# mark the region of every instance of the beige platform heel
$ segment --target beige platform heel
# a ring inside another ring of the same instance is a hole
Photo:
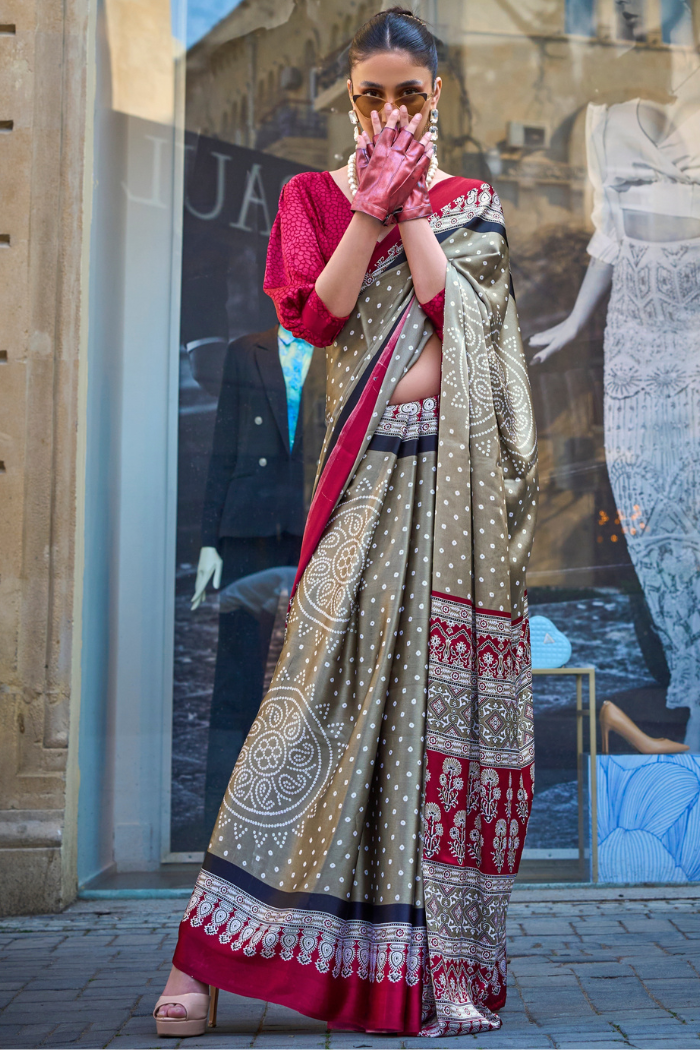
[[[180,995],[163,995],[158,999],[152,1015],[156,1021],[157,1035],[174,1037],[201,1036],[208,1027],[216,1027],[219,989],[210,985],[209,994],[199,993],[184,993]],[[182,1005],[186,1011],[186,1016],[181,1018],[158,1016],[157,1012],[162,1005]]]
[[[606,701],[602,704],[599,714],[599,722],[601,730],[602,754],[609,754],[609,734],[611,730],[618,733],[642,754],[658,754],[681,753],[689,750],[688,745],[672,741],[666,738],[653,738],[644,733],[619,707],[610,701]]]

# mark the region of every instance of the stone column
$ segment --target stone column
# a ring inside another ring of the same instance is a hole
[[[5,914],[59,910],[76,895],[75,867],[77,706],[79,699],[80,550],[76,550],[81,502],[82,457],[79,452],[81,369],[85,340],[84,281],[86,252],[84,222],[87,206],[85,167],[90,57],[90,0],[6,0],[0,27],[0,92],[3,127],[0,136],[0,288],[3,301],[0,346],[0,728],[0,908]]]

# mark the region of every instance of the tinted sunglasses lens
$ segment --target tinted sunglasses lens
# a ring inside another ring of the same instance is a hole
[[[361,95],[355,98],[355,103],[359,112],[367,118],[370,118],[373,111],[381,112],[385,104],[385,100],[367,95]]]
[[[398,104],[406,107],[408,115],[411,117],[421,112],[427,99],[421,94],[412,94],[410,95],[403,96],[398,100]]]

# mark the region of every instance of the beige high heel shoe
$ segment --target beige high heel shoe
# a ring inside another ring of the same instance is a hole
[[[216,1027],[219,989],[210,985],[209,994],[199,993],[184,993],[180,995],[162,995],[158,1000],[153,1011],[158,1035],[176,1037],[198,1036],[204,1034],[207,1027]],[[182,1005],[186,1011],[186,1016],[182,1018],[158,1016],[157,1012],[162,1005]]]
[[[685,752],[689,750],[688,745],[677,743],[666,738],[653,738],[644,733],[620,708],[610,701],[604,701],[599,712],[599,720],[601,732],[602,754],[609,754],[609,730],[615,731],[626,740],[642,754],[665,754]]]

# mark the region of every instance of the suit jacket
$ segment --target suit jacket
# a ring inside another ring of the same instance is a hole
[[[289,447],[286,388],[278,351],[276,326],[264,332],[247,335],[230,343],[226,353],[203,511],[202,546],[216,546],[220,537],[265,537],[286,533],[302,536],[305,520],[305,467],[304,446],[315,443],[304,438],[308,416],[308,377],[304,387],[293,447]]]

